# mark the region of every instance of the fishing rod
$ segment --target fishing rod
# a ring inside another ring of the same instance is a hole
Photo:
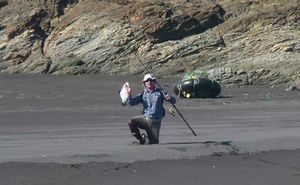
[[[191,131],[195,137],[196,136],[197,136],[193,129],[191,127],[188,123],[185,118],[179,110],[175,105],[174,103],[169,102],[173,107],[175,110],[180,116]],[[148,68],[136,54],[134,53],[135,56],[142,65],[151,76],[152,77],[154,77],[151,72]],[[158,82],[156,79],[155,82],[159,88],[160,88],[164,95],[168,94],[162,87]]]

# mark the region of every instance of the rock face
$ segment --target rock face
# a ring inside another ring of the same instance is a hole
[[[144,68],[139,62],[139,58],[155,74],[161,76],[176,75],[189,70],[197,69],[207,71],[210,76],[222,84],[234,85],[265,84],[271,85],[298,82],[300,77],[300,0],[170,0],[166,1],[152,0],[68,0],[0,0],[0,72],[5,73],[35,73],[68,74],[95,73],[102,72],[112,74],[134,74],[146,72]]]

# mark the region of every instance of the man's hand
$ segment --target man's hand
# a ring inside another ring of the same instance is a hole
[[[127,85],[125,85],[125,89],[129,96],[130,94],[131,96],[131,87]]]
[[[171,99],[171,96],[168,94],[165,95],[165,100],[168,101],[172,100]]]

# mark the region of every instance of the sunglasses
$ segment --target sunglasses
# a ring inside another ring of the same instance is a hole
[[[152,79],[148,78],[150,79],[148,79],[144,82],[150,82],[148,81],[153,82],[156,80]]]

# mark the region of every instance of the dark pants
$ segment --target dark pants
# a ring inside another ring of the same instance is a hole
[[[159,134],[161,123],[161,121],[159,120],[155,120],[147,119],[142,116],[135,116],[130,119],[128,123],[130,130],[133,136],[134,136],[139,140],[143,139],[142,138],[141,134],[139,130],[139,129],[143,129],[146,130],[149,142],[149,144],[158,144],[159,142]]]

